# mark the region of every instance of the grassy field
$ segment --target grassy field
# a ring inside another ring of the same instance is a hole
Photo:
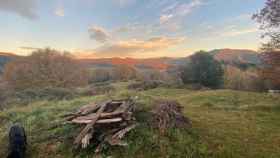
[[[7,132],[12,123],[17,122],[21,122],[26,128],[28,136],[29,147],[28,154],[30,158],[43,158],[47,157],[64,158],[79,157],[84,158],[93,157],[93,147],[79,152],[73,150],[71,146],[74,136],[80,130],[71,125],[67,125],[54,128],[53,125],[57,122],[62,121],[60,116],[92,101],[99,101],[110,98],[117,98],[131,96],[139,96],[137,107],[138,112],[136,117],[141,124],[132,132],[127,137],[128,146],[123,148],[119,147],[110,148],[105,146],[102,156],[107,157],[120,158],[124,157],[129,158],[150,158],[154,157],[167,158],[171,157],[188,158],[210,157],[217,158],[280,158],[280,97],[260,93],[244,92],[228,90],[193,91],[185,89],[161,88],[140,92],[126,90],[127,83],[118,83],[113,85],[119,90],[112,94],[89,97],[78,98],[67,101],[40,101],[24,106],[16,107],[0,112],[0,157],[5,157],[7,145]],[[157,130],[153,129],[148,125],[149,115],[145,111],[149,110],[154,100],[159,98],[176,100],[184,106],[184,114],[192,120],[193,128],[189,130],[184,130],[170,129],[169,133],[165,136],[160,136]]]

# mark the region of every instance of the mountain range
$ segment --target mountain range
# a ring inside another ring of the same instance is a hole
[[[92,66],[101,67],[111,67],[117,65],[124,64],[132,66],[139,68],[151,68],[161,70],[165,70],[171,67],[184,65],[189,59],[189,57],[181,57],[177,58],[165,57],[162,57],[158,58],[149,58],[145,59],[129,58],[109,58],[87,59],[78,59],[85,63]],[[222,62],[226,64],[236,64],[234,65],[242,64],[257,65],[261,63],[259,55],[256,51],[243,49],[216,49],[209,52],[209,53],[213,55],[215,59]]]
[[[102,67],[100,68],[109,67],[113,67],[117,65],[125,64],[131,66],[133,66],[140,69],[149,69],[166,70],[169,68],[176,66],[180,66],[185,64],[189,58],[190,57],[185,57],[173,58],[169,57],[151,58],[144,59],[132,58],[121,58],[115,57],[113,58],[101,58],[93,59],[81,58],[77,59],[79,60],[86,65],[90,66],[91,67]],[[261,63],[259,56],[259,54],[255,51],[251,50],[239,49],[216,49],[209,52],[209,53],[213,55],[215,59],[222,62],[226,64],[246,64],[257,65]],[[15,57],[17,56],[11,53],[1,53],[0,51],[0,73],[2,70],[4,65]]]

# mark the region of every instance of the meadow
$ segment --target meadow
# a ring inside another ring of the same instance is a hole
[[[62,121],[62,115],[71,112],[81,106],[93,101],[98,102],[110,98],[125,98],[129,96],[138,96],[136,118],[139,123],[138,127],[129,133],[126,139],[128,146],[124,147],[113,147],[105,146],[102,154],[95,157],[130,158],[149,158],[156,157],[169,158],[173,157],[186,158],[257,158],[280,158],[280,96],[275,96],[264,93],[249,92],[229,90],[192,90],[181,88],[171,88],[161,87],[144,91],[127,90],[128,82],[117,82],[112,85],[118,90],[108,94],[85,97],[79,97],[69,100],[50,101],[46,100],[40,100],[27,105],[17,106],[1,111],[0,112],[0,157],[5,157],[7,152],[7,146],[8,140],[7,135],[9,127],[16,122],[20,122],[25,126],[28,138],[28,157],[33,158],[43,158],[47,157],[66,158],[78,157],[83,158],[93,157],[94,153],[93,147],[78,152],[72,149],[73,136],[80,130],[71,125],[53,126]],[[192,128],[184,130],[180,129],[170,129],[167,135],[163,136],[159,135],[158,131],[149,125],[150,113],[149,113],[154,101],[158,99],[168,99],[177,100],[184,108],[184,115],[192,121]]]

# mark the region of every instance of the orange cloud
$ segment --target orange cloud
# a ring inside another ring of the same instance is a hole
[[[154,37],[156,38],[151,38],[147,40],[135,40],[121,41],[114,43],[110,44],[106,44],[93,50],[88,53],[85,53],[81,56],[91,55],[89,56],[102,57],[110,57],[123,56],[127,56],[134,55],[138,53],[143,53],[157,51],[171,47],[183,42],[185,38],[181,37],[176,38],[160,37]]]

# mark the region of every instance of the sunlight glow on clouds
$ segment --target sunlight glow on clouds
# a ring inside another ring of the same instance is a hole
[[[105,44],[95,49],[88,53],[91,54],[97,57],[106,57],[114,55],[127,56],[137,53],[144,53],[148,52],[157,51],[171,47],[183,42],[186,39],[182,37],[175,38],[163,37],[156,37],[146,40],[138,40],[134,39],[126,41],[119,41],[115,43]],[[140,55],[142,54],[137,54]]]
[[[192,52],[203,49],[208,50],[219,48],[252,48],[256,49],[259,46],[260,32],[254,22],[251,18],[252,14],[263,7],[265,0],[233,0],[229,1],[221,0],[104,0],[13,0],[0,0],[0,20],[0,26],[5,29],[0,29],[1,36],[6,38],[0,38],[0,51],[12,52],[20,54],[26,54],[36,49],[31,48],[41,48],[50,47],[55,49],[66,50],[76,52],[85,52],[97,56],[119,56],[123,57],[130,56],[138,57],[180,56],[184,56],[186,52]],[[183,37],[187,37],[187,42]],[[22,46],[32,46],[30,47],[20,47]]]

